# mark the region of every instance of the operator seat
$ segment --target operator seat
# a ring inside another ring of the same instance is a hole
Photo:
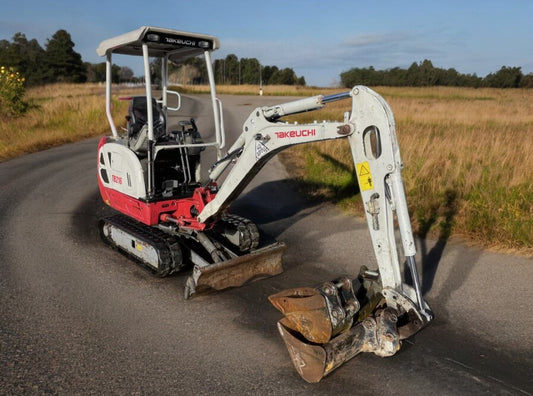
[[[148,128],[147,101],[145,96],[134,96],[130,102],[129,111],[127,133],[128,131],[128,143],[130,148],[138,154],[146,154],[148,147]],[[152,98],[152,108],[154,128],[154,139],[156,141],[166,134],[166,121],[162,109],[154,98]]]

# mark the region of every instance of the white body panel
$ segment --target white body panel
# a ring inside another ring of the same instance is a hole
[[[140,161],[136,154],[127,147],[121,144],[109,142],[102,146],[98,155],[98,174],[104,186],[112,189],[137,199],[144,199],[146,195],[145,179],[143,169]],[[103,170],[107,176],[107,180],[102,174]]]

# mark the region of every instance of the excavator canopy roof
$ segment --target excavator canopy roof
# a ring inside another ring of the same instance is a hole
[[[219,40],[213,36],[155,27],[143,26],[136,30],[102,41],[97,49],[98,56],[105,56],[109,53],[124,54],[138,56],[143,56],[142,44],[146,43],[148,47],[150,57],[160,57],[168,55],[170,60],[175,63],[179,63],[189,58],[203,54],[207,50],[215,50],[220,47]]]

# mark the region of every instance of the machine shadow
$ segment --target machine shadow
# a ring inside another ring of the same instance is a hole
[[[351,197],[357,196],[360,192],[355,170],[353,166],[349,166],[339,161],[335,158],[328,154],[322,153],[317,153],[322,160],[326,161],[333,169],[349,175],[349,180],[341,184],[327,183],[323,182],[317,183],[306,183],[306,192],[313,188],[327,189],[328,191],[332,191],[332,197],[328,194],[318,198],[322,200],[331,200],[334,202],[338,202]]]
[[[298,189],[307,200],[315,203],[330,202],[336,203],[355,196],[359,195],[360,191],[354,167],[346,164],[328,154],[320,152],[317,148],[312,148],[317,156],[326,164],[327,168],[336,174],[341,175],[342,181],[333,181],[325,179],[318,181],[311,181],[298,177],[293,180],[298,184]],[[293,160],[292,156],[283,151],[280,155],[287,168],[293,167],[300,168],[301,166],[298,162]]]
[[[333,168],[349,174],[351,179],[341,184],[336,184],[325,180],[318,182],[311,182],[296,178],[282,179],[263,183],[242,194],[231,206],[233,212],[248,217],[258,225],[262,225],[290,218],[301,211],[327,202],[334,203],[359,194],[359,188],[356,175],[353,169],[327,154],[319,153],[317,154]],[[286,167],[290,167],[291,157],[285,153],[281,153],[282,161]],[[285,223],[289,227],[293,223]]]
[[[435,279],[439,264],[451,233],[453,226],[454,218],[457,213],[457,192],[448,189],[444,194],[444,201],[440,204],[436,203],[428,212],[421,216],[418,220],[420,224],[417,234],[419,247],[422,263],[422,293],[426,294],[432,289]],[[438,229],[438,238],[436,243],[428,250],[428,245],[427,238],[431,229],[436,226]],[[405,282],[412,285],[412,279],[406,263],[404,263]]]
[[[117,213],[104,203],[101,197],[97,186],[95,186],[85,197],[74,211],[72,214],[71,229],[71,234],[72,238],[80,242],[94,244],[102,244],[101,238],[98,229],[98,223],[101,218]]]
[[[259,226],[292,217],[302,210],[311,206],[311,203],[301,198],[297,192],[297,188],[296,182],[286,179],[263,183],[242,194],[230,207],[232,212],[247,217]]]

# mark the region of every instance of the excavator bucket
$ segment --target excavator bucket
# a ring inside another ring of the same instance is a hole
[[[332,338],[350,328],[354,324],[354,319],[369,316],[381,298],[380,288],[377,282],[361,277],[352,280],[346,277],[341,277],[333,281],[324,283],[316,288],[305,287],[289,289],[269,296],[269,301],[285,316],[284,320],[285,326],[297,331],[307,340],[314,343],[326,343]]]
[[[270,296],[269,300],[284,316],[277,324],[278,330],[287,348],[294,366],[302,378],[310,383],[317,382],[348,360],[363,352],[370,352],[382,357],[394,355],[399,349],[401,341],[415,333],[428,323],[415,303],[406,296],[390,288],[383,289],[374,271],[368,271],[363,267],[358,278],[352,280],[344,277],[331,282],[327,282],[316,288],[306,287],[286,290]],[[407,285],[402,286],[407,289]]]
[[[317,289],[305,287],[303,288],[289,289],[273,295],[269,296],[269,302],[281,312],[285,315],[284,321],[285,326],[295,330],[304,335],[305,338],[316,343],[325,343],[331,338],[333,331],[326,303],[326,301]]]
[[[252,281],[277,275],[283,272],[282,263],[282,255],[287,246],[283,243],[274,243],[274,244],[261,248],[244,255],[225,261],[219,262],[205,266],[195,265],[192,274],[187,280],[185,290],[185,298],[187,299],[193,296],[213,291],[221,290],[232,287],[238,287],[244,284]]]
[[[360,308],[359,302],[355,295],[352,281],[347,278],[340,278],[332,282],[326,282],[318,288],[308,288],[308,287],[289,289],[270,296],[269,300],[285,317],[291,328],[295,329],[311,342],[320,343],[328,342],[332,337],[351,327],[354,316]],[[359,281],[355,280],[358,287]]]
[[[381,357],[394,355],[400,349],[400,338],[396,328],[397,316],[393,309],[386,308],[377,312],[375,316],[366,318],[361,322],[327,342],[322,344],[313,343],[306,339],[298,331],[291,327],[291,323],[286,317],[278,321],[278,330],[286,345],[291,359],[295,368],[302,378],[308,382],[313,383],[319,382],[323,378],[344,363],[362,352],[372,352]]]

